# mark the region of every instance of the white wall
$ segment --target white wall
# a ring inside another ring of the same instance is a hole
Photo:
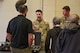
[[[15,6],[14,8],[15,2],[16,0],[13,0],[14,1],[13,3],[12,0],[6,0],[2,0],[4,1],[0,1],[0,42],[6,41],[5,40],[6,34],[6,30],[8,23],[8,21],[14,17],[15,15],[16,17],[17,12],[15,10]]]
[[[55,15],[55,0],[44,0],[43,3],[43,15],[44,13],[43,18],[49,22],[50,28],[54,27],[53,26],[52,21]]]

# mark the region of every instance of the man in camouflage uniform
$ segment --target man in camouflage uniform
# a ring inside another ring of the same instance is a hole
[[[44,21],[42,17],[43,13],[41,10],[36,10],[36,14],[37,18],[33,23],[33,28],[35,32],[41,32],[41,44],[42,48],[44,48],[46,35],[48,30],[49,30],[49,23],[45,21]]]
[[[70,16],[71,18],[70,11],[70,7],[69,6],[65,6],[61,9],[63,9],[63,15],[64,15],[61,19],[61,27],[62,29],[67,28],[68,24],[69,26],[70,20]]]

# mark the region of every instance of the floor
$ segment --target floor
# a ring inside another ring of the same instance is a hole
[[[0,51],[0,53],[12,53],[10,52],[4,51]],[[46,53],[44,51],[40,51],[40,53]]]
[[[1,51],[0,52],[1,53],[10,53],[12,52]]]

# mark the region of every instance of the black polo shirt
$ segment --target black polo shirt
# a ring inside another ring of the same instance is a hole
[[[24,17],[26,16],[19,15],[18,16],[10,20],[10,21],[7,28],[7,33],[10,33],[12,37],[11,38],[11,47],[18,48],[27,48],[28,46],[28,33],[33,33],[32,24],[32,22],[28,19]]]

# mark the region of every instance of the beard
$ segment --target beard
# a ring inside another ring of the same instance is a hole
[[[37,20],[41,20],[41,17],[37,17]]]
[[[41,17],[37,17],[37,19],[40,23],[42,20],[42,18]]]

